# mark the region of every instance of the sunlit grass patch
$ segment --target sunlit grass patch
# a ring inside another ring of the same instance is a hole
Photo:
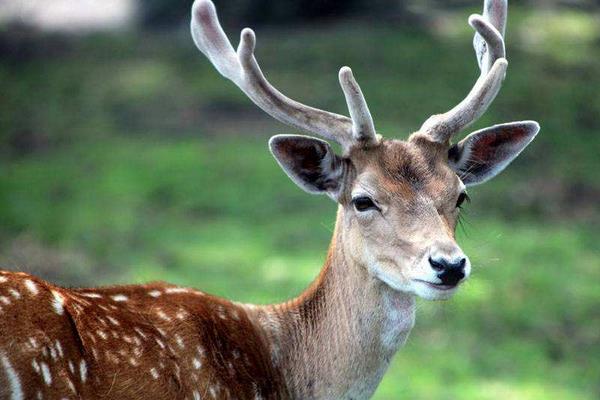
[[[600,16],[583,10],[579,11],[574,10],[557,12],[548,10],[539,12],[531,12],[522,20],[518,30],[520,39],[523,45],[528,47],[534,53],[549,55],[556,61],[568,64],[575,64],[588,61],[590,52],[593,52],[596,43],[600,37]]]

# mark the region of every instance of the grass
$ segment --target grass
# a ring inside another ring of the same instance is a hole
[[[30,39],[27,55],[2,57],[0,71],[0,261],[8,267],[31,271],[65,285],[92,285],[159,280],[188,285],[243,302],[272,303],[297,295],[318,274],[334,224],[335,206],[329,199],[305,195],[290,182],[267,152],[266,141],[271,134],[289,132],[264,117],[193,50],[186,33],[90,37],[55,42],[44,38]],[[474,262],[474,277],[453,300],[446,303],[419,302],[417,324],[406,347],[398,354],[375,399],[596,399],[600,394],[600,289],[599,221],[598,141],[600,102],[596,87],[600,87],[598,31],[589,16],[575,12],[539,25],[540,14],[516,8],[509,36],[510,71],[501,95],[476,128],[508,120],[539,119],[543,128],[538,139],[509,169],[491,183],[471,190],[465,229],[458,232],[461,243]],[[285,92],[309,104],[344,113],[343,97],[336,81],[337,67],[351,64],[367,96],[381,134],[402,138],[430,115],[448,108],[465,94],[475,78],[475,64],[464,22],[465,10],[432,30],[401,27],[348,24],[279,31],[259,30],[258,56],[272,81]]]

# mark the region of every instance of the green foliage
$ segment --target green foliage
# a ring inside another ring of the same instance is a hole
[[[270,134],[290,132],[261,114],[234,86],[224,81],[192,47],[187,32],[83,37],[52,46],[31,37],[29,51],[6,54],[0,62],[0,261],[11,267],[35,272],[63,284],[97,285],[118,282],[165,280],[246,302],[273,303],[296,295],[312,280],[321,265],[333,227],[336,206],[327,199],[305,195],[285,177],[267,151],[266,142]],[[472,204],[467,207],[465,227],[458,238],[474,262],[474,278],[448,303],[419,302],[417,325],[406,347],[399,353],[377,394],[376,399],[595,399],[599,397],[600,349],[598,210],[600,183],[598,176],[600,88],[598,33],[584,13],[533,24],[540,16],[527,10],[513,10],[508,46],[511,65],[501,95],[477,127],[517,119],[538,119],[544,127],[537,140],[506,172],[487,185],[471,190]],[[430,115],[444,110],[461,99],[477,76],[465,20],[467,13],[462,11],[430,31],[404,27],[337,24],[302,30],[258,30],[258,57],[269,78],[286,93],[309,104],[344,113],[344,100],[335,75],[340,65],[352,65],[368,99],[380,132],[388,137],[405,137]],[[564,21],[584,31],[559,25]]]

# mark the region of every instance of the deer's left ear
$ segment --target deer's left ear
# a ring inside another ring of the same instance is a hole
[[[510,164],[535,137],[540,129],[539,123],[531,121],[522,121],[493,126],[473,133],[460,142],[452,146],[449,151],[449,163],[465,185],[470,186],[480,184],[494,177]]]
[[[318,194],[326,194],[337,200],[342,188],[345,170],[343,158],[337,156],[328,143],[322,140],[305,136],[295,135],[278,135],[271,138],[269,142],[270,149],[279,164],[289,177],[300,187],[309,193]]]

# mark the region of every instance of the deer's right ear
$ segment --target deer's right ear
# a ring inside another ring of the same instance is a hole
[[[466,186],[472,186],[485,182],[498,174],[520,154],[524,149],[535,137],[540,129],[539,123],[532,121],[521,121],[497,125],[472,133],[460,142],[451,147],[448,154],[450,167],[455,171]]]
[[[337,200],[342,188],[345,168],[343,159],[336,155],[328,143],[319,139],[297,135],[276,135],[269,140],[269,148],[279,164],[289,177],[300,187],[309,193],[318,194],[326,194]]]

